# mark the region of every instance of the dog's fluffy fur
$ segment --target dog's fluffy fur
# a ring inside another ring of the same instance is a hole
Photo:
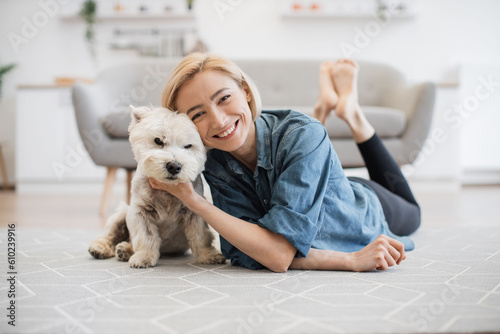
[[[147,178],[152,177],[167,183],[193,182],[194,188],[200,194],[204,193],[200,175],[203,170],[206,159],[205,149],[195,126],[186,115],[176,113],[164,108],[131,107],[131,123],[129,127],[129,137],[134,155],[138,163],[137,170],[132,181],[132,190],[130,207],[123,203],[107,221],[105,234],[99,237],[90,244],[89,249],[90,254],[99,259],[115,256],[121,261],[128,261],[131,267],[140,268],[148,268],[156,265],[161,253],[180,254],[185,253],[190,247],[197,262],[204,264],[225,263],[225,257],[213,247],[213,236],[204,220],[184,206],[178,199],[166,192],[152,189]]]

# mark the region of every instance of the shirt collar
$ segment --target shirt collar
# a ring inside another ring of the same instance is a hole
[[[260,117],[255,121],[256,131],[256,138],[257,160],[257,167],[263,168],[270,171],[273,167],[271,157],[271,151],[272,153],[271,144],[271,132],[268,125],[262,117]]]

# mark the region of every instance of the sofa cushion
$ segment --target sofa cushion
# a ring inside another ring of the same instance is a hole
[[[368,120],[372,124],[380,138],[397,138],[405,131],[407,122],[406,115],[403,111],[396,109],[383,107],[369,106],[361,106]],[[331,116],[327,122],[326,127],[330,138],[352,138],[351,131],[345,122],[334,116],[333,111]],[[313,107],[294,107],[295,110],[303,112],[309,116],[313,115]]]
[[[128,139],[129,136],[128,129],[130,122],[130,112],[126,111],[122,111],[118,112],[113,112],[99,119],[102,127],[108,135],[112,138]]]
[[[406,125],[406,116],[404,112],[399,110],[385,107],[363,106],[362,108],[368,121],[372,124],[380,138],[391,138],[398,137],[405,131]],[[330,138],[352,138],[351,130],[346,123],[337,117],[331,117],[327,122],[326,127]]]

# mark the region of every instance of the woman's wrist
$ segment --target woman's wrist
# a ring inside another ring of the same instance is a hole
[[[192,211],[201,216],[200,212],[201,213],[203,207],[208,201],[202,196],[194,191],[190,194],[182,199],[184,205]]]
[[[356,252],[353,252],[349,253],[344,253],[345,255],[344,262],[345,270],[350,271],[357,271],[355,270],[356,266]]]
[[[347,253],[328,250],[322,250],[311,248],[306,258],[295,258],[292,263],[290,269],[319,270],[332,270],[349,271],[353,270],[353,258],[352,253]]]
[[[339,259],[339,266],[340,266],[339,270],[348,271],[352,271],[353,269],[353,258],[352,254],[354,253],[337,252],[335,253],[338,253]]]

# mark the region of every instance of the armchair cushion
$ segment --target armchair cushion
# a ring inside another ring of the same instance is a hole
[[[130,122],[130,113],[127,111],[121,111],[119,112],[112,112],[105,116],[101,117],[99,121],[100,121],[101,125],[107,134],[112,138],[128,139],[129,135],[128,129]]]

